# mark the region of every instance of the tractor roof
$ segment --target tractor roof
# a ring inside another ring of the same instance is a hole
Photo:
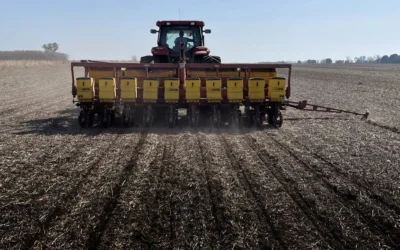
[[[157,21],[156,25],[159,27],[173,25],[188,25],[201,26],[201,27],[205,26],[205,23],[203,21],[193,20],[173,20],[164,20],[162,21]]]

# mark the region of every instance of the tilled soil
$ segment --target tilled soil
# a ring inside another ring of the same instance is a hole
[[[158,127],[148,128],[102,128],[80,129],[77,122],[78,109],[73,106],[70,91],[70,71],[64,65],[55,68],[0,70],[0,90],[4,102],[0,109],[0,249],[46,248],[51,249],[329,249],[396,249],[400,244],[400,143],[398,106],[385,107],[384,102],[398,105],[399,80],[390,77],[396,74],[393,66],[343,67],[295,67],[293,73],[293,99],[310,99],[314,103],[360,110],[369,108],[373,121],[365,121],[351,115],[303,112],[295,110],[284,111],[284,126],[280,129],[229,129],[179,127],[171,129]],[[349,85],[356,93],[349,94],[344,84]],[[373,99],[374,93],[381,93],[382,98]],[[365,87],[374,91],[356,91]]]

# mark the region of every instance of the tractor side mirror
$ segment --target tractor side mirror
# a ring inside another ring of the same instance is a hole
[[[150,33],[155,34],[157,33],[157,30],[153,29],[152,30],[151,28]]]
[[[209,34],[211,33],[211,30],[210,29],[206,29],[205,28],[204,33]]]

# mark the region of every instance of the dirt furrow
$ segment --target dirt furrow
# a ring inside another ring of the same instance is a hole
[[[63,93],[71,84],[64,78],[68,76],[67,67],[60,67],[56,66],[53,71],[48,69],[37,69],[46,71],[48,77],[38,74],[32,74],[31,69],[28,69],[18,74],[9,75],[2,79],[3,84],[0,84],[1,91],[4,95],[6,105],[3,105],[4,109],[0,109],[0,113],[7,116],[15,116],[15,113],[11,114],[10,109],[20,110],[24,110],[24,107],[35,107],[35,105],[42,103],[49,106],[54,106],[55,102],[59,102],[67,99],[59,99],[68,97],[59,93]],[[63,75],[55,74],[55,71],[62,72]],[[71,96],[69,96],[69,100],[71,100]],[[9,85],[10,81],[13,83]]]
[[[370,176],[363,171],[369,167],[365,166],[359,170],[355,171],[354,172],[355,166],[350,165],[349,168],[341,165],[328,159],[330,153],[335,153],[330,150],[324,150],[327,152],[324,152],[315,148],[319,148],[313,143],[308,142],[307,144],[297,139],[291,140],[290,145],[299,146],[298,149],[305,150],[304,156],[309,156],[322,162],[330,168],[323,168],[326,175],[339,176],[354,184],[363,194],[378,203],[382,206],[394,211],[400,216],[400,202],[398,199],[398,194],[396,193],[397,185],[381,185],[384,183],[378,183],[372,180],[365,179]],[[386,150],[378,145],[370,145],[375,148],[372,150],[380,150],[384,154],[391,154]],[[281,137],[280,141],[288,140],[286,136],[279,136]],[[286,131],[290,136],[294,136],[290,131]],[[352,192],[357,194],[357,190]]]
[[[328,242],[330,247],[343,246],[344,242],[337,234],[334,229],[326,226],[326,223],[330,223],[327,220],[314,211],[313,206],[316,204],[305,199],[302,193],[288,178],[284,176],[282,171],[278,169],[275,165],[275,161],[270,159],[266,159],[264,154],[260,154],[258,151],[258,147],[254,146],[254,142],[249,138],[245,138],[245,141],[251,150],[255,152],[259,160],[260,160],[279,183],[292,200],[312,224],[324,241]]]
[[[346,179],[348,181],[357,186],[358,190],[348,190],[356,197],[358,192],[363,192],[363,195],[367,195],[369,199],[373,200],[378,203],[383,207],[394,211],[398,215],[400,215],[400,208],[399,203],[392,199],[393,195],[393,191],[390,191],[385,189],[379,190],[370,183],[366,182],[360,175],[356,174],[352,174],[343,170],[339,165],[326,158],[326,157],[318,153],[315,153],[311,151],[310,147],[305,144],[296,141],[295,143],[302,148],[306,149],[313,158],[320,160],[324,164],[330,167],[328,171],[325,167],[328,176],[330,174],[339,176]]]
[[[169,202],[169,222],[165,221],[171,226],[169,232],[170,238],[167,246],[171,249],[182,249],[205,248],[210,247],[213,243],[216,248],[219,242],[216,240],[215,233],[217,232],[213,218],[209,195],[203,169],[201,167],[201,161],[196,136],[188,130],[184,129],[180,134],[172,136],[178,136],[175,153],[168,165],[165,178],[166,187],[169,193],[168,204]],[[166,221],[168,216],[165,216]]]
[[[5,109],[0,111],[0,116],[3,116],[14,112],[20,108],[21,107],[15,107],[13,108],[7,108]]]
[[[48,204],[52,204],[48,211],[46,211],[45,215],[41,216],[36,227],[34,234],[27,235],[20,241],[23,242],[22,248],[30,248],[45,235],[48,229],[55,220],[59,217],[68,213],[74,203],[74,199],[80,190],[83,183],[87,181],[90,174],[96,173],[96,168],[97,170],[99,164],[107,154],[103,154],[89,164],[87,168],[83,169],[82,173],[79,177],[75,175],[71,175],[71,184],[61,187],[59,187],[65,191],[60,191],[53,190],[53,192],[56,196],[53,196],[53,202],[49,201]],[[117,142],[119,138],[118,134],[113,140],[109,142],[103,150],[110,148],[113,144]],[[68,172],[68,168],[64,171]],[[65,164],[69,166],[69,163]],[[50,196],[52,194],[46,194]]]
[[[98,239],[96,247],[102,249],[125,248],[137,249],[150,248],[169,241],[169,237],[167,234],[170,226],[166,223],[160,223],[160,219],[163,215],[159,209],[163,208],[165,196],[167,190],[163,190],[163,177],[165,169],[165,165],[174,152],[174,141],[169,140],[166,136],[159,136],[151,133],[148,138],[149,143],[153,144],[152,149],[137,161],[137,169],[133,175],[130,182],[125,184],[126,188],[121,194],[119,203],[118,203],[101,238]]]
[[[287,141],[288,145],[293,144],[295,148],[303,149],[295,145],[299,143],[306,144],[310,150],[305,150],[327,158],[345,172],[357,179],[362,180],[382,192],[388,199],[400,204],[399,194],[400,186],[397,180],[400,173],[400,168],[398,167],[400,163],[400,137],[396,134],[371,127],[363,122],[356,120],[349,122],[321,122],[315,123],[311,120],[310,122],[292,123],[281,133],[276,133],[276,137],[281,141]],[[315,158],[314,161],[320,161]]]
[[[58,105],[62,103],[67,103],[67,97],[62,98],[55,98],[48,102],[42,101],[36,106],[31,106],[27,104],[22,104],[23,106],[19,108],[17,112],[10,113],[6,120],[1,120],[0,123],[1,127],[0,134],[7,134],[22,135],[27,133],[31,133],[34,131],[39,134],[40,130],[40,123],[39,123],[42,119],[48,121],[46,122],[51,122],[50,116],[55,113],[59,117],[58,111],[62,111]],[[56,120],[61,118],[58,117],[53,119]],[[44,130],[43,133],[47,133]],[[77,123],[77,117],[76,120]]]
[[[105,199],[104,203],[103,208],[99,216],[95,216],[97,221],[89,230],[89,235],[85,245],[89,249],[97,249],[101,238],[116,207],[119,200],[121,194],[128,183],[132,173],[137,167],[137,160],[140,155],[147,136],[147,130],[146,133],[142,133],[137,144],[133,149],[133,152],[131,157],[120,173],[118,177],[117,181],[111,188],[110,195]]]
[[[22,143],[18,140],[14,142],[9,143],[9,146],[4,148],[0,156],[4,155],[3,162],[2,172],[0,172],[0,176],[4,175],[0,180],[0,184],[5,188],[9,188],[21,185],[30,182],[29,190],[34,190],[37,195],[41,193],[43,188],[47,189],[49,185],[44,185],[40,180],[46,179],[50,182],[46,183],[51,185],[53,177],[69,175],[70,169],[65,169],[64,165],[74,162],[78,162],[90,152],[92,148],[92,144],[102,139],[96,137],[101,133],[101,130],[92,130],[82,136],[77,134],[76,136],[80,136],[77,143],[74,137],[62,137],[59,141],[55,141],[50,145],[46,144],[42,145],[37,145],[38,140],[34,140],[31,147],[35,150],[30,154],[28,162],[24,162],[25,170],[29,168],[33,170],[30,175],[22,176],[20,171],[16,171],[15,167],[15,163],[18,162],[21,155],[12,153],[20,146],[27,148],[28,142]],[[74,145],[70,148],[66,145]],[[36,180],[32,183],[32,179]],[[20,192],[24,192],[23,190],[19,190]]]
[[[104,213],[111,205],[110,200],[114,199],[115,189],[120,180],[123,171],[121,170],[122,166],[126,165],[132,155],[132,150],[135,149],[135,145],[142,143],[146,133],[144,133],[141,137],[137,134],[133,133],[129,136],[121,134],[116,142],[102,154],[102,160],[97,162],[95,171],[88,176],[86,181],[80,184],[79,189],[74,198],[64,205],[66,211],[56,219],[49,227],[49,229],[40,242],[35,243],[35,246],[54,248],[72,249],[81,248],[86,248],[85,243],[89,237],[95,225],[102,225],[106,219]]]
[[[381,209],[377,206],[366,199],[358,199],[358,193],[362,191],[353,187],[351,182],[347,183],[342,179],[339,180],[345,183],[332,183],[329,178],[319,174],[315,174],[315,170],[310,165],[304,161],[291,149],[283,143],[278,141],[274,137],[269,137],[278,145],[287,152],[306,168],[315,175],[318,180],[332,190],[342,201],[346,205],[353,209],[361,215],[366,224],[368,224],[372,232],[385,239],[386,244],[392,247],[400,245],[400,231],[398,219],[399,216],[395,214],[390,214],[389,211]],[[334,170],[333,174],[338,177],[338,172]]]
[[[184,131],[177,135],[172,129],[170,133],[157,132],[158,136],[154,140],[157,146],[152,152],[152,160],[139,166],[132,184],[126,189],[121,199],[121,204],[117,209],[114,217],[104,235],[100,248],[134,248],[139,249],[148,248],[175,249],[180,247],[185,249],[193,247],[198,248],[208,245],[213,231],[208,231],[207,228],[212,226],[212,218],[209,214],[210,208],[207,201],[207,197],[203,197],[207,191],[203,176],[199,175],[201,172],[191,152],[196,152],[196,144],[195,137]]]
[[[220,197],[217,197],[218,194],[214,194],[214,192],[219,192],[213,188],[212,180],[211,179],[211,175],[208,164],[207,163],[207,156],[206,158],[204,147],[201,143],[202,139],[197,132],[196,137],[198,146],[202,165],[202,169],[203,169],[209,197],[210,197],[210,204],[215,226],[217,233],[218,241],[221,241],[222,237],[222,231],[221,224],[220,220],[224,220],[222,211],[217,207],[218,205],[221,201]],[[216,236],[212,235],[213,239],[211,240],[211,244],[215,245],[216,241]]]
[[[373,216],[371,217],[374,213],[374,208],[367,202],[361,200],[357,201],[356,198],[347,192],[342,190],[343,185],[342,180],[338,179],[339,183],[332,182],[326,177],[317,172],[315,167],[304,161],[292,150],[289,149],[280,142],[275,140],[273,137],[269,136],[271,142],[275,142],[275,145],[288,155],[297,161],[304,172],[311,176],[334,197],[347,209],[351,214],[353,218],[360,223],[365,224],[364,229],[367,225],[368,230],[362,233],[368,233],[358,239],[358,240],[354,239],[348,244],[353,244],[357,245],[362,242],[357,242],[362,239],[366,242],[368,242],[372,239],[376,238],[374,242],[378,241],[392,247],[396,245],[398,240],[396,235],[398,234],[392,221],[387,221],[387,215],[383,215],[382,217],[385,221],[381,221]],[[268,156],[268,159],[276,162],[278,159],[263,149],[262,154]],[[375,238],[367,234],[371,233],[375,235]],[[359,217],[355,217],[355,215],[359,215]],[[302,172],[296,172],[300,174]]]
[[[60,97],[60,93],[66,88],[60,86],[57,88],[53,88],[49,90],[39,92],[37,95],[33,95],[30,93],[29,97],[15,100],[15,104],[6,103],[7,109],[2,111],[4,118],[10,118],[14,119],[27,117],[28,115],[38,111],[43,111],[56,108],[61,102],[65,104],[69,103],[72,107],[72,98],[64,95]],[[14,109],[14,113],[9,111]]]
[[[22,143],[20,144],[32,149],[28,162],[24,162],[21,155],[16,155],[9,164],[8,168],[3,168],[1,173],[7,173],[0,183],[8,191],[1,194],[0,199],[5,206],[1,206],[0,210],[3,215],[1,220],[3,235],[2,244],[9,246],[25,243],[29,245],[31,240],[38,238],[46,228],[48,224],[55,216],[60,214],[60,207],[66,199],[72,199],[79,186],[75,186],[76,180],[84,182],[98,161],[95,156],[102,157],[101,153],[108,148],[113,141],[107,144],[101,144],[97,149],[102,152],[92,151],[93,147],[92,143],[101,140],[102,136],[99,138],[90,136],[86,139],[83,139],[75,145],[73,141],[69,141],[65,146],[66,139],[61,137],[60,141],[51,145],[45,145],[39,148]],[[87,164],[87,168],[81,166]],[[17,233],[20,229],[22,233]],[[23,164],[24,168],[20,168]]]
[[[275,245],[269,247],[273,248],[276,247],[284,249],[288,248],[285,242],[282,238],[282,235],[276,227],[271,216],[265,208],[265,206],[261,203],[262,199],[256,191],[253,185],[254,181],[250,179],[245,168],[235,155],[231,145],[230,145],[225,137],[221,135],[218,135],[223,143],[225,149],[225,153],[228,157],[231,165],[240,176],[242,184],[248,191],[254,200],[258,208],[259,212],[259,219],[265,223],[268,227],[273,238],[276,242],[271,244]]]

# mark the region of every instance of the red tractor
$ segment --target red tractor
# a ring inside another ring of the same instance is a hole
[[[178,63],[180,59],[181,42],[184,43],[184,51],[187,64],[188,63],[207,63],[220,64],[222,59],[218,56],[213,56],[209,55],[210,51],[205,45],[204,33],[208,34],[211,33],[211,29],[202,29],[206,24],[202,21],[192,21],[157,21],[156,25],[159,27],[159,30],[151,29],[150,33],[154,34],[158,33],[157,46],[152,48],[151,51],[152,55],[144,56],[140,58],[140,63]]]

